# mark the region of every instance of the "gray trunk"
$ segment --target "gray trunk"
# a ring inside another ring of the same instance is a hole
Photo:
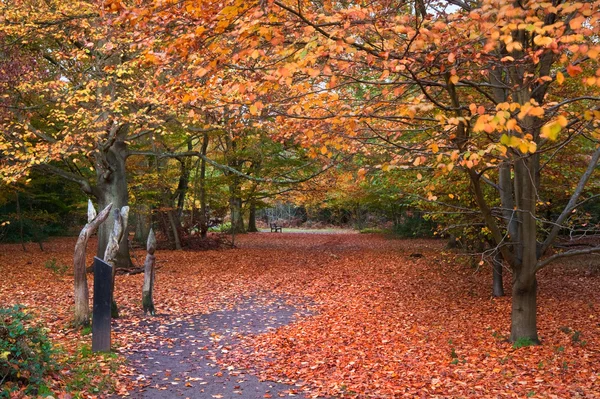
[[[241,233],[245,232],[242,214],[242,202],[241,198],[237,197],[231,197],[230,200],[230,206],[232,231],[235,233]]]
[[[536,312],[537,306],[537,281],[535,277],[528,277],[516,274],[513,282],[512,295],[511,333],[510,338],[510,342],[516,342],[520,340],[530,340],[534,345],[539,343],[537,332]]]
[[[208,228],[207,202],[206,183],[206,162],[203,157],[200,162],[200,227],[201,237],[206,239]],[[203,137],[202,150],[202,155],[206,156],[209,142],[209,138],[208,133],[204,133]]]
[[[173,236],[174,243],[176,251],[177,250],[181,250],[183,248],[182,247],[179,234],[179,228],[178,224],[179,224],[177,216],[174,211],[175,210],[168,210],[167,215],[169,223]]]
[[[254,201],[251,201],[249,207],[249,213],[248,228],[247,232],[258,232],[258,230],[256,224],[256,205]]]
[[[537,344],[539,340],[537,335],[536,308],[537,283],[535,275],[537,264],[537,243],[536,208],[536,187],[535,174],[537,162],[536,158],[522,158],[515,161],[515,184],[518,188],[516,198],[516,205],[519,210],[519,235],[518,252],[520,256],[513,271],[512,304],[511,341],[515,342],[522,339],[528,339]]]
[[[503,267],[501,254],[497,251],[493,258],[493,282],[492,293],[494,297],[501,297],[505,295],[503,285]]]
[[[126,148],[124,143],[116,142],[106,153],[105,159],[110,167],[110,173],[103,172],[104,168],[97,165],[97,185],[94,190],[95,194],[98,199],[100,208],[103,208],[112,203],[114,209],[120,209],[128,205],[128,189],[126,175]],[[104,256],[110,234],[115,221],[114,217],[114,213],[111,213],[106,223],[103,223],[98,230],[98,242],[97,255],[101,260]],[[116,266],[120,268],[128,268],[133,265],[130,259],[128,237],[127,230],[123,234],[123,242],[120,243],[115,262]]]
[[[150,207],[144,204],[137,204],[137,210],[135,213],[135,232],[134,239],[136,243],[143,244],[149,234],[151,227],[152,222],[151,217],[151,212]]]

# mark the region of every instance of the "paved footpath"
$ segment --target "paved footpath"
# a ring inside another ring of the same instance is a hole
[[[139,389],[130,393],[130,398],[139,399],[177,398],[228,399],[253,399],[286,396],[293,386],[269,381],[262,381],[243,370],[237,370],[231,367],[222,369],[218,362],[237,341],[237,336],[264,333],[290,323],[300,314],[300,310],[279,299],[267,304],[249,298],[239,303],[233,310],[225,310],[183,319],[166,316],[158,316],[136,326],[123,326],[119,328],[136,328],[148,338],[144,347],[126,355],[138,374],[131,377],[138,380]]]

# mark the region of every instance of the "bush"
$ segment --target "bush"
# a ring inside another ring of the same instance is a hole
[[[435,223],[423,217],[418,211],[414,213],[407,213],[394,225],[393,229],[394,233],[402,237],[417,237],[421,238],[426,237],[433,237],[436,225]]]
[[[32,323],[30,314],[25,313],[23,306],[17,305],[11,308],[0,308],[0,385],[2,389],[0,397],[8,397],[11,387],[20,384],[27,385],[27,393],[37,394],[39,389],[43,384],[43,376],[52,368],[52,346],[44,330],[41,326]]]

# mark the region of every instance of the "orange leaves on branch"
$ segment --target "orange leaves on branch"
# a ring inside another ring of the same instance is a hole
[[[540,136],[544,138],[547,138],[553,141],[557,139],[560,131],[568,125],[568,119],[563,115],[559,115],[557,119],[544,125],[541,129]]]
[[[569,76],[574,77],[583,72],[583,69],[578,65],[574,65],[570,64],[566,66],[567,74],[568,72]]]

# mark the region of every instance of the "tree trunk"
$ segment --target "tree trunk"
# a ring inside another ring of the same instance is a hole
[[[242,201],[240,197],[235,196],[230,198],[231,225],[231,230],[235,233],[245,233],[242,213]]]
[[[517,252],[523,256],[518,259],[513,271],[513,286],[511,334],[510,339],[512,343],[522,339],[529,339],[533,343],[538,344],[536,316],[537,310],[536,305],[537,283],[536,279],[537,255],[536,197],[536,187],[532,171],[537,170],[535,160],[531,158],[522,158],[515,161],[516,206],[519,211],[519,239]]]
[[[505,295],[503,285],[503,266],[501,254],[497,251],[494,255],[492,262],[493,264],[493,287],[492,293],[494,297],[501,297]]]
[[[206,239],[208,228],[207,200],[206,189],[206,162],[203,157],[200,162],[200,227],[201,237]],[[206,156],[209,142],[209,135],[205,132],[203,136],[203,139],[201,151],[202,155]]]
[[[536,315],[537,311],[537,281],[534,275],[524,278],[523,273],[517,273],[514,278],[512,292],[513,295],[512,300],[511,329],[510,342],[516,342],[521,339],[528,339],[534,344],[539,344],[537,329]]]
[[[88,201],[88,222],[83,228],[80,233],[75,247],[74,256],[74,293],[75,307],[74,324],[76,327],[83,326],[89,326],[90,322],[89,297],[89,291],[87,282],[86,267],[86,249],[89,238],[108,217],[113,204],[110,204],[97,215],[91,201]]]
[[[148,236],[151,229],[151,215],[150,206],[143,204],[137,204],[137,210],[135,213],[135,224],[134,241],[139,244],[143,244]]]
[[[248,228],[247,232],[258,232],[258,230],[256,224],[256,204],[255,202],[251,200],[249,207],[249,213]]]
[[[174,214],[174,210],[171,209],[167,211],[167,214],[168,219],[172,232],[174,241],[175,249],[181,251],[182,247],[179,234],[179,226],[178,219],[176,214]]]
[[[121,209],[128,206],[128,189],[126,175],[126,145],[120,142],[116,142],[106,151],[105,160],[110,166],[110,173],[102,172],[105,169],[99,165],[96,166],[97,174],[97,185],[94,189],[94,193],[98,199],[100,208],[103,208],[112,202],[114,209]],[[115,222],[114,212],[109,215],[108,221],[100,226],[98,232],[98,240],[97,257],[102,259],[105,254],[112,227]],[[130,258],[127,233],[125,228],[123,234],[124,240],[118,247],[118,251],[115,261],[115,265],[120,268],[128,268],[132,266]]]
[[[17,216],[19,223],[19,231],[20,241],[23,251],[26,252],[27,250],[24,242],[23,223],[21,211],[20,206],[20,200],[18,190],[16,193],[16,206]]]
[[[155,315],[155,310],[153,300],[153,288],[155,276],[155,261],[156,239],[153,230],[151,229],[148,236],[147,245],[147,254],[144,269],[144,280],[142,294],[142,301],[144,313],[150,313],[151,315]]]

